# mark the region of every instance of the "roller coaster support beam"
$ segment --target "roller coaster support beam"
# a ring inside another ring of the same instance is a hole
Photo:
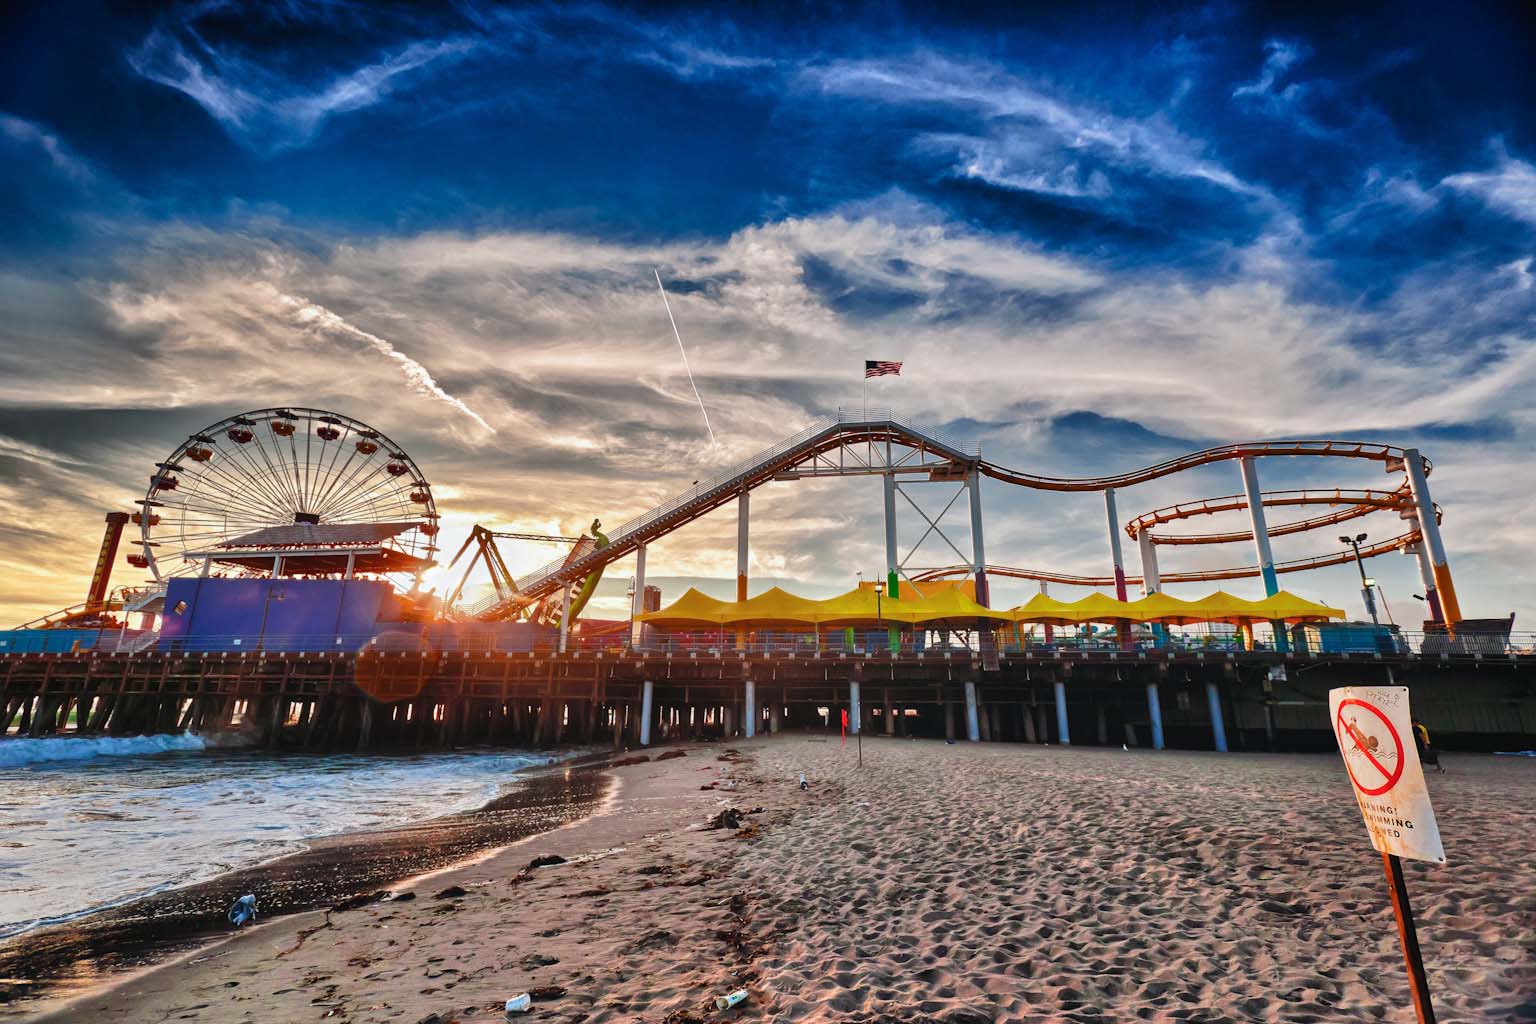
[[[631,612],[631,645],[638,644],[641,640],[641,632],[644,628],[640,617],[644,612],[647,545],[641,544],[636,547],[636,563]]]
[[[1414,555],[1418,568],[1430,617],[1435,622],[1445,622],[1436,589],[1433,569],[1430,563],[1427,548],[1424,542],[1421,527],[1419,540],[1409,546],[1409,551]],[[1413,521],[1417,523],[1417,511],[1413,514]]]
[[[1044,626],[1044,637],[1047,644],[1054,643],[1054,626],[1047,622]],[[1043,595],[1048,596],[1048,588],[1049,584],[1045,581],[1040,581],[1039,586],[1039,592]]]
[[[887,568],[887,593],[894,599],[899,599],[899,567],[896,510],[896,484],[894,472],[887,471],[883,476],[885,544]]]
[[[1116,599],[1123,602],[1128,600],[1122,548],[1120,539],[1118,515],[1115,488],[1109,487],[1104,490],[1104,496],[1108,525],[1111,559]],[[1116,624],[1117,636],[1121,648],[1128,650],[1133,646],[1129,620],[1118,620]]]
[[[1156,549],[1150,530],[1143,528],[1137,532],[1137,538],[1142,574],[1142,591],[1144,597],[1161,591],[1160,575],[1157,563]],[[1166,626],[1159,623],[1152,626],[1153,633],[1161,645],[1166,639]],[[1157,722],[1156,732],[1161,733],[1161,723]]]
[[[990,607],[984,545],[980,488],[980,473],[974,468],[967,474],[967,479],[971,524],[976,601],[984,607]]]
[[[1246,500],[1249,511],[1257,558],[1264,585],[1266,596],[1273,596],[1280,591],[1274,564],[1264,509],[1263,496],[1259,483],[1256,465],[1252,457],[1246,456],[1239,460]],[[1277,621],[1271,623],[1276,650],[1283,651],[1288,649],[1284,623]],[[1218,722],[1216,726],[1220,743],[1218,749],[1224,750],[1225,739]],[[1213,712],[1219,715],[1219,705],[1213,703]]]
[[[1437,602],[1443,618],[1452,628],[1462,617],[1451,576],[1420,452],[1414,448],[1404,450],[1404,462],[1412,493],[1418,512],[1418,521],[1431,566],[1435,587],[1433,592],[1425,595],[1433,610]]]
[[[563,653],[567,652],[570,622],[571,589],[572,585],[568,583],[562,589],[561,609],[559,624],[559,651]]]
[[[749,545],[749,491],[744,487],[740,492],[738,500],[737,561],[737,601],[747,600]]]

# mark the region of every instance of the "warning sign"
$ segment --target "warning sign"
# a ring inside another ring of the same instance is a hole
[[[1340,687],[1329,692],[1330,714],[1339,747],[1375,850],[1402,857],[1444,863],[1445,856],[1414,740],[1407,687]]]

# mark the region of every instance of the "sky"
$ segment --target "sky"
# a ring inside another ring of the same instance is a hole
[[[872,382],[868,404],[979,442],[987,459],[1035,473],[1098,476],[1238,439],[1340,438],[1422,448],[1464,614],[1535,624],[1536,510],[1531,483],[1536,413],[1536,16],[1519,5],[1084,5],[910,8],[887,4],[703,7],[211,1],[164,5],[19,3],[0,13],[0,501],[0,626],[83,600],[105,511],[133,509],[157,463],[197,429],[243,410],[290,404],[332,409],[363,419],[403,444],[433,484],[450,551],[472,524],[571,535],[599,516],[610,528],[807,425],[864,402],[863,360],[903,360],[902,376]],[[833,594],[884,568],[878,480],[770,483],[752,499],[752,583]],[[1041,494],[987,483],[982,495],[989,562],[1080,573],[1108,572],[1107,522],[1097,496]],[[701,579],[733,591],[735,514],[727,507],[652,546],[647,572],[670,598]],[[1264,489],[1391,485],[1374,464],[1275,458],[1258,463]],[[1242,490],[1229,463],[1121,492],[1122,519],[1173,502]],[[1393,554],[1369,563],[1399,623],[1423,617],[1413,559]],[[1352,566],[1281,577],[1287,588],[1364,615]],[[1249,544],[1163,549],[1163,571],[1253,563]],[[661,275],[717,442],[711,444],[655,285]],[[1337,529],[1275,540],[1277,560],[1338,550]],[[594,609],[617,609],[632,562],[617,562]],[[1383,539],[1404,530],[1396,515],[1376,512],[1357,527]],[[930,536],[910,564],[951,564],[954,555]],[[1189,533],[1241,528],[1234,513],[1186,524]],[[508,550],[518,568],[546,562],[548,547]],[[997,582],[996,601],[1025,600],[1033,585]],[[933,484],[912,494],[935,512],[951,495]],[[902,514],[903,553],[924,524]],[[951,513],[955,543],[970,550],[964,516]],[[119,558],[114,584],[138,580]],[[1257,579],[1226,586],[1259,597]]]

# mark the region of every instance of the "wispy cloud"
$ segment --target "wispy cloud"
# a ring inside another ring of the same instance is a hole
[[[483,44],[465,37],[413,42],[380,54],[371,62],[333,74],[318,83],[299,82],[236,53],[204,41],[189,24],[179,35],[169,27],[155,30],[127,57],[132,67],[143,77],[183,92],[197,102],[236,139],[253,150],[270,153],[301,146],[311,141],[330,118],[372,107],[424,70],[443,66],[467,56]]]
[[[1450,188],[1476,197],[1495,210],[1528,224],[1536,225],[1536,165],[1510,156],[1500,142],[1493,145],[1497,158],[1494,168],[1486,171],[1457,173],[1443,179],[1442,184]]]
[[[0,135],[14,143],[38,148],[45,155],[60,175],[77,184],[89,184],[95,180],[95,175],[88,163],[73,152],[68,145],[55,134],[35,122],[0,112]]]
[[[999,182],[1031,180],[1043,164],[1056,163],[1055,171],[1087,157],[1172,178],[1198,180],[1239,195],[1260,196],[1266,194],[1203,152],[1204,147],[1162,119],[1127,117],[1064,99],[1002,67],[958,61],[930,51],[905,59],[837,61],[807,67],[802,73],[802,84],[828,94],[909,107],[947,107],[970,112],[983,129],[967,137],[956,134],[922,136],[930,146],[947,141],[957,154],[955,173]]]

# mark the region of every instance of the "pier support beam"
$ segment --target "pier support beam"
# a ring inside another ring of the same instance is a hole
[[[981,737],[978,713],[977,691],[975,682],[968,680],[964,684],[964,691],[967,739],[972,742],[980,742]]]
[[[1054,681],[1053,686],[1059,741],[1061,745],[1071,745],[1071,740],[1066,699],[1065,682],[1059,679]]]
[[[778,734],[782,727],[783,695],[781,692],[778,697],[773,700],[769,712],[769,726],[770,734]]]
[[[653,720],[654,696],[654,681],[647,679],[642,682],[642,702],[640,720],[639,742],[642,747],[650,745]]]
[[[945,733],[945,739],[952,742],[955,738],[955,724],[954,703],[940,688],[940,699],[943,705]]]
[[[1437,602],[1444,621],[1454,626],[1462,617],[1450,572],[1446,555],[1424,469],[1424,461],[1418,449],[1410,448],[1404,452],[1405,468],[1418,515],[1418,519],[1423,541],[1426,545],[1436,592],[1424,595],[1433,609]]]
[[[1223,718],[1219,686],[1215,680],[1206,681],[1206,690],[1212,726],[1215,749],[1219,752],[1228,752],[1228,747]]]
[[[895,729],[895,722],[889,689],[883,689],[883,707],[882,712],[884,733],[888,736],[894,735]]]
[[[1159,690],[1157,681],[1153,680],[1146,684],[1146,690],[1152,745],[1155,750],[1165,750],[1164,732]]]
[[[862,732],[862,724],[860,694],[860,683],[856,680],[849,683],[849,706],[850,728],[853,733],[857,734]]]
[[[755,681],[748,678],[745,682],[744,715],[744,737],[750,739],[755,737],[760,717],[760,710],[757,702]]]

